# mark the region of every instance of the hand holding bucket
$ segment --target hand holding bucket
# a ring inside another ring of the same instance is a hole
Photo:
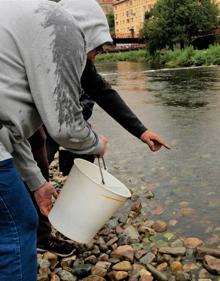
[[[65,236],[80,243],[89,243],[99,230],[108,220],[125,202],[131,195],[130,192],[126,186],[100,166],[100,161],[98,166],[85,160],[84,160],[78,158],[74,160],[74,165],[71,170],[66,182],[63,187],[58,198],[55,203],[48,217],[52,225]],[[104,168],[105,168],[105,163],[103,159]]]

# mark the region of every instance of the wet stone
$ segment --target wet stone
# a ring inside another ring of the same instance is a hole
[[[120,246],[125,245],[127,245],[131,243],[131,240],[129,236],[124,234],[121,236],[120,237],[118,241],[118,245]]]
[[[76,281],[77,279],[74,275],[67,271],[63,270],[59,272],[58,275],[62,281]]]
[[[144,194],[145,198],[150,199],[154,198],[155,196],[153,192],[149,190],[150,191],[145,192]]]
[[[92,275],[94,275],[104,277],[107,273],[107,269],[104,268],[99,266],[94,266],[92,269]]]
[[[178,256],[182,256],[186,254],[186,248],[184,247],[161,247],[160,249],[159,247],[159,252],[164,254],[168,254]]]
[[[161,264],[157,265],[157,269],[160,271],[164,271],[167,270],[168,266],[168,263],[166,262],[162,262],[164,263],[159,263]]]
[[[142,264],[136,263],[133,264],[133,269],[131,275],[132,276],[139,276],[141,271],[141,270],[145,270],[145,268]]]
[[[124,230],[124,234],[128,236],[132,242],[139,241],[139,234],[137,230],[134,226],[131,225],[129,226]]]
[[[111,280],[115,281],[119,281],[124,279],[128,277],[128,273],[124,271],[112,271],[107,275],[109,276]]]
[[[139,280],[140,281],[152,281],[155,279],[153,277],[149,275],[144,275],[146,276],[142,276]]]
[[[60,281],[60,280],[59,276],[54,273],[52,273],[51,276],[51,280],[49,281]]]
[[[157,221],[153,224],[152,228],[157,232],[161,233],[166,231],[167,229],[167,223],[163,221]]]
[[[117,226],[116,229],[115,229],[117,234],[122,234],[124,230],[121,226]]]
[[[177,272],[175,275],[175,280],[178,281],[192,281],[190,274],[183,272]]]
[[[172,247],[183,247],[183,245],[184,245],[182,240],[180,239],[178,239],[174,241],[170,244],[171,246]]]
[[[135,256],[138,261],[141,257],[143,257],[147,252],[147,251],[143,249],[141,249],[136,251],[135,252]]]
[[[91,275],[87,277],[81,280],[85,281],[105,281],[105,279],[103,277],[95,275]]]
[[[132,262],[134,258],[134,252],[133,248],[129,245],[125,245],[123,246],[119,246],[116,250],[112,252],[112,257],[120,257],[118,258],[122,257],[126,258],[130,261]]]
[[[121,261],[120,258],[110,258],[109,261],[111,264],[115,264],[120,262]]]
[[[209,272],[205,269],[204,268],[200,270],[198,276],[200,277],[198,278],[203,278],[203,279],[207,278],[211,277],[210,276]]]
[[[166,275],[158,270],[153,266],[151,264],[147,264],[146,266],[147,268],[158,281],[168,281],[168,279]]]
[[[125,224],[127,222],[128,216],[127,214],[120,214],[118,217],[118,221],[121,223]]]
[[[176,273],[181,270],[182,270],[182,264],[178,261],[175,261],[171,262],[170,266],[171,272],[175,274]]]
[[[130,271],[132,268],[132,266],[130,262],[128,261],[122,261],[122,262],[115,264],[112,268],[113,270],[120,271]]]
[[[97,267],[101,267],[105,269],[109,269],[111,265],[111,263],[110,262],[100,261],[96,264]]]
[[[220,259],[218,259],[214,257],[208,255],[207,254],[204,258],[203,264],[206,269],[211,273],[220,275]]]
[[[95,255],[91,255],[86,258],[85,259],[85,263],[89,263],[94,265],[95,264],[96,264],[98,259],[97,258]]]
[[[155,260],[156,257],[155,254],[154,254],[150,252],[148,253],[140,259],[140,261],[141,263],[146,265],[146,264],[150,263]]]
[[[109,259],[109,255],[108,255],[104,253],[99,256],[99,261],[108,261]]]
[[[58,257],[54,254],[50,252],[45,252],[43,256],[43,258],[49,261],[52,268],[54,268],[56,266],[58,259]]]
[[[96,245],[95,245],[92,251],[92,254],[96,255],[100,254],[100,250],[98,246]]]
[[[107,246],[111,246],[113,244],[118,241],[118,237],[115,237],[111,239],[106,243]]]
[[[79,278],[83,278],[89,275],[91,271],[91,265],[87,264],[82,264],[78,266],[73,268],[73,274]]]
[[[137,213],[139,213],[141,211],[142,207],[141,202],[138,202],[134,203],[131,207],[131,211],[133,211]]]
[[[74,261],[76,260],[76,256],[74,254],[74,256],[63,258],[61,261],[61,267],[66,267],[64,266],[71,267],[72,266]]]
[[[197,247],[202,245],[204,244],[203,241],[198,238],[195,237],[192,237],[184,239],[184,243],[185,247],[190,248],[197,248]]]
[[[109,228],[116,228],[117,224],[118,226],[118,220],[120,219],[116,218],[112,218],[114,219],[110,219],[106,224]]]

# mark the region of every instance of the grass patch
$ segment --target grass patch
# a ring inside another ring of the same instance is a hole
[[[96,57],[96,61],[98,62],[102,62],[104,61],[108,62],[121,61],[127,61],[142,62],[146,62],[147,60],[147,53],[145,49],[143,49],[139,50],[126,51],[114,53],[101,54]]]
[[[176,48],[174,51],[166,50],[161,51],[156,53],[154,57],[151,57],[145,49],[129,51],[114,53],[102,54],[97,56],[97,62],[101,62],[106,61],[108,62],[113,61],[127,61],[142,62],[146,62],[152,65],[157,65],[165,67],[186,67],[191,66],[214,65],[220,65],[220,45],[210,45],[209,49],[201,50],[196,50],[191,46],[186,48],[182,50]]]

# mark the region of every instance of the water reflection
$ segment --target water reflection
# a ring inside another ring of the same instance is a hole
[[[128,186],[135,189],[140,195],[145,203],[144,211],[149,216],[178,222],[174,229],[182,235],[195,235],[204,238],[208,241],[213,235],[220,234],[219,225],[220,198],[219,187],[219,177],[220,157],[218,151],[220,144],[220,67],[154,71],[147,69],[146,65],[138,63],[115,63],[98,65],[99,70],[104,74],[106,79],[112,84],[144,123],[158,133],[172,145],[172,150],[168,152],[164,150],[158,153],[152,153],[140,142],[130,135],[98,108],[96,108],[93,122],[97,131],[106,134],[110,140],[110,148],[106,160],[110,171],[120,179]],[[155,200],[151,201],[145,199],[145,192],[150,189],[154,191],[156,196]]]

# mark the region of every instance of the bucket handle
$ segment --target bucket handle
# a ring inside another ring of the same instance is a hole
[[[102,170],[100,161],[100,157],[98,157],[98,163],[100,171],[101,176],[102,184],[105,184],[105,182]],[[103,164],[103,165],[104,170],[108,170],[107,169],[104,158],[102,157],[101,157]]]

